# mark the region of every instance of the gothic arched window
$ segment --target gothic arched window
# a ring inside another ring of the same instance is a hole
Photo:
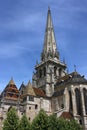
[[[87,115],[87,91],[84,87],[83,90],[84,99],[85,111]]]
[[[72,97],[71,91],[69,91],[69,110],[72,111],[73,110]]]
[[[77,113],[78,115],[82,115],[82,110],[81,105],[82,107],[81,102],[81,95],[80,90],[76,88],[75,91],[76,101]]]

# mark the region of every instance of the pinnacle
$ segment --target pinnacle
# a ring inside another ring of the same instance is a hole
[[[11,76],[11,81],[10,79],[9,84],[14,84],[15,85],[13,78]]]

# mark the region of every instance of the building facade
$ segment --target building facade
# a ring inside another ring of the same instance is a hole
[[[60,57],[58,48],[57,47],[56,41],[53,24],[52,21],[51,13],[50,9],[48,9],[47,20],[45,33],[43,50],[42,50],[40,63],[35,64],[35,71],[32,77],[32,85],[29,81],[27,85],[22,84],[19,89],[18,89],[13,80],[13,79],[10,80],[8,84],[3,91],[0,96],[0,122],[1,126],[0,126],[2,129],[4,119],[6,118],[6,113],[11,107],[15,107],[17,111],[20,118],[25,113],[28,119],[31,121],[33,120],[40,110],[40,109],[44,109],[45,112],[49,115],[54,113],[58,116],[56,117],[61,117],[69,119],[73,118],[77,120],[83,127],[84,130],[86,130],[87,128],[87,80],[77,72],[75,71],[69,74],[66,71],[67,65],[64,63],[60,61]]]

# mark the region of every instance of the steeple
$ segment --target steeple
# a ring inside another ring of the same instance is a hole
[[[56,39],[55,38],[54,29],[52,21],[51,12],[50,8],[48,8],[47,20],[45,34],[44,41],[44,45],[43,50],[41,56],[41,60],[44,61],[47,59],[51,58],[54,59],[59,60],[59,54],[57,50]]]
[[[55,84],[58,79],[58,78],[62,77],[66,74],[65,70],[66,68],[66,64],[61,62],[59,58],[59,54],[57,50],[56,40],[55,37],[53,24],[51,15],[51,11],[49,7],[48,9],[47,18],[46,27],[44,41],[44,45],[43,50],[41,56],[41,62],[36,64],[35,69],[36,72],[34,74],[32,80],[33,86],[40,88],[45,91],[47,96],[52,96],[52,95],[54,92],[54,88]]]

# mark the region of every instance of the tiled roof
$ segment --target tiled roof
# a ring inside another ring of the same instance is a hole
[[[11,79],[8,84],[5,88],[1,95],[1,97],[6,97],[4,98],[8,99],[6,98],[14,100],[13,99],[15,100],[16,99],[18,99],[19,95],[19,91],[16,86],[13,80],[14,79]]]
[[[15,99],[15,96],[11,97],[10,96],[6,96],[5,99],[10,100],[16,100],[17,102],[18,98],[16,97]]]
[[[25,93],[23,94],[26,94],[34,96],[36,95],[30,82],[31,81],[29,81],[25,89]]]
[[[33,87],[34,91],[36,95],[37,96],[46,97],[46,96],[43,90],[39,89],[40,88]]]
[[[66,111],[62,113],[60,117],[61,117],[65,119],[72,119],[73,117],[73,116],[70,112],[66,112]]]
[[[13,85],[15,84],[13,79],[12,77],[8,84],[10,85],[14,84]]]
[[[35,96],[46,97],[46,96],[43,90],[40,89],[36,87],[33,87],[31,83],[30,84],[30,80],[26,86],[25,86],[24,90],[23,95],[20,96],[30,95]]]
[[[85,76],[81,76],[79,73],[75,72],[73,72],[65,76],[58,79],[55,86],[58,85],[65,83],[86,83],[87,85],[87,80],[83,77]]]

